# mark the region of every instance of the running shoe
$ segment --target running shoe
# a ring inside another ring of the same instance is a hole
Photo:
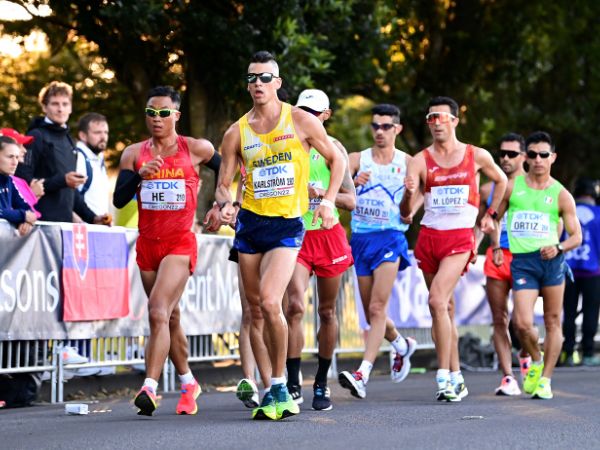
[[[258,389],[253,381],[246,378],[242,378],[239,382],[236,389],[236,395],[239,400],[243,403],[245,407],[250,408],[255,408],[259,406],[259,398]]]
[[[350,390],[352,395],[363,400],[366,396],[366,384],[363,378],[362,372],[358,371],[351,373],[347,371],[342,371],[338,376],[338,380],[341,386],[346,389]]]
[[[332,409],[332,403],[330,397],[330,388],[326,385],[322,385],[314,384],[313,387],[313,396],[312,409],[319,411],[327,411]]]
[[[531,362],[531,356],[529,356],[523,357],[519,356],[519,364],[520,368],[521,380],[523,383],[526,378]]]
[[[270,390],[264,396],[260,405],[252,411],[252,420],[277,420],[277,413],[276,409],[275,400]]]
[[[149,386],[143,386],[140,390],[136,396],[134,400],[134,405],[139,408],[138,415],[152,416],[154,411],[157,407],[157,402],[156,395]]]
[[[540,365],[535,364],[531,364],[528,371],[527,375],[523,383],[523,391],[528,394],[533,394],[533,393],[537,386],[544,369],[544,364],[543,361]]]
[[[414,339],[409,337],[405,339],[407,346],[407,351],[405,355],[401,355],[398,353],[396,353],[391,365],[391,370],[390,374],[392,382],[396,383],[400,383],[407,377],[410,372],[411,364],[410,359],[411,355],[415,352],[417,345],[417,341]]]
[[[501,385],[495,390],[495,394],[499,396],[516,396],[521,395],[521,391],[519,387],[517,382],[513,376],[507,375],[502,378]]]
[[[271,388],[271,392],[275,400],[276,414],[276,420],[280,420],[295,415],[299,414],[300,410],[298,405],[289,393],[286,385],[282,383],[282,384],[273,385]]]
[[[451,383],[456,395],[456,398],[452,399],[448,399],[448,401],[457,402],[461,401],[466,397],[467,397],[469,393],[467,388],[466,385],[463,380],[462,382],[454,384]]]
[[[438,385],[438,389],[436,393],[436,400],[440,401],[444,401],[451,402],[461,401],[461,397],[458,397],[455,389],[449,381],[443,386]]]
[[[291,384],[288,383],[287,386],[288,391],[295,403],[299,405],[303,403],[304,399],[303,401],[302,390],[301,385]]]
[[[182,384],[181,389],[181,396],[176,408],[176,413],[179,415],[196,415],[198,408],[196,401],[197,397],[201,394],[201,387],[194,378],[193,383],[186,384]]]
[[[531,398],[536,399],[543,399],[548,400],[553,398],[553,394],[551,388],[551,380],[546,377],[540,377],[538,384],[533,393]]]
[[[600,358],[597,356],[584,356],[582,360],[582,365],[588,367],[595,367],[600,366]]]

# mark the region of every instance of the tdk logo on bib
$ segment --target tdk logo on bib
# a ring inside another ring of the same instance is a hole
[[[180,181],[162,181],[158,180],[160,181],[154,181],[146,183],[146,188],[150,190],[169,190],[174,189],[176,190],[180,188]]]
[[[260,169],[259,176],[261,177],[268,176],[272,176],[282,174],[287,174],[287,165],[277,165],[279,166],[268,167]]]
[[[451,195],[464,194],[466,189],[469,187],[467,186],[438,186],[437,189],[439,194]]]

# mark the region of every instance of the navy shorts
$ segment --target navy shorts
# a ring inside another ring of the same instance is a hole
[[[404,233],[396,230],[384,230],[370,233],[356,233],[352,234],[350,243],[354,260],[355,269],[357,276],[368,276],[372,275],[375,269],[385,262],[394,262],[400,257],[400,262],[399,271],[403,270],[410,265],[408,253],[408,245]]]
[[[305,232],[303,222],[301,217],[295,218],[271,217],[258,215],[242,208],[238,213],[236,227],[236,232],[233,247],[241,253],[252,254],[265,253],[276,248],[282,247],[298,249],[301,248]]]
[[[538,290],[543,287],[560,285],[564,282],[567,271],[567,267],[562,253],[552,259],[547,260],[543,260],[539,251],[535,252],[520,254],[513,254],[513,259],[510,266],[513,280],[512,290],[516,290],[533,289]]]

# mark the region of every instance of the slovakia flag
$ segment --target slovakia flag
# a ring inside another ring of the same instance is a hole
[[[125,232],[83,224],[73,224],[62,227],[63,253],[63,265],[62,274],[64,301],[64,321],[87,321],[111,319],[126,317],[129,312],[129,281],[127,265],[128,257],[128,248]]]

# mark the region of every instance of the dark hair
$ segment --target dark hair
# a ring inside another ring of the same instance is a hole
[[[176,106],[177,110],[181,103],[181,99],[180,95],[173,87],[169,86],[156,86],[148,91],[147,97],[147,101],[154,97],[169,97]]]
[[[262,50],[254,53],[251,59],[250,63],[270,63],[274,68],[274,75],[279,76],[279,67],[277,62],[274,56],[270,52]]]
[[[525,140],[523,136],[517,133],[511,132],[509,132],[501,137],[499,141],[499,148],[503,142],[518,142],[520,147],[520,152],[524,152],[526,151]]]
[[[555,147],[551,137],[547,132],[543,131],[535,131],[528,136],[525,143],[527,149],[531,143],[532,144],[543,142],[548,143],[552,152],[555,152]]]
[[[589,196],[595,199],[598,198],[598,191],[599,183],[589,178],[582,177],[577,180],[575,184],[574,193],[575,197]]]
[[[433,98],[429,102],[428,109],[434,106],[447,105],[450,109],[451,114],[458,118],[459,108],[458,103],[453,99],[449,97],[443,96],[438,96]]]
[[[90,122],[108,122],[105,116],[101,114],[93,112],[84,114],[79,120],[78,125],[78,131],[80,132],[87,133],[89,129]]]
[[[57,96],[66,96],[72,101],[73,91],[72,87],[68,84],[63,82],[57,81],[53,81],[49,83],[49,84],[42,88],[38,95],[38,100],[41,105],[47,105],[49,101],[50,97]]]
[[[6,145],[11,144],[18,145],[16,141],[11,137],[2,135],[0,135],[0,151],[3,151]]]
[[[373,115],[391,116],[393,120],[393,123],[400,123],[400,117],[401,113],[400,109],[396,106],[391,104],[378,104],[373,107],[371,111]]]

